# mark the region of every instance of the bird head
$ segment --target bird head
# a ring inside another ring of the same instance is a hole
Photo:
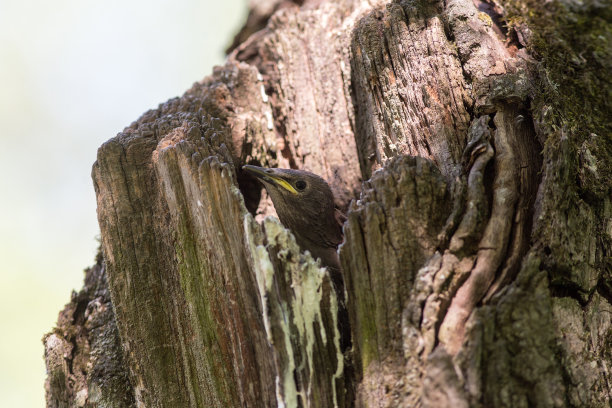
[[[250,165],[246,165],[241,168],[259,179],[264,185],[273,202],[280,220],[286,227],[290,229],[299,241],[321,244],[333,248],[342,242],[342,229],[336,218],[335,213],[333,194],[327,182],[322,178],[312,173],[302,170],[271,168],[264,168]]]

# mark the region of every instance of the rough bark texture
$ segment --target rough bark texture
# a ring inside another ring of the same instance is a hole
[[[612,6],[595,1],[578,2],[517,0],[373,1],[346,0],[254,3],[249,19],[225,65],[181,96],[148,112],[100,148],[93,170],[104,259],[89,271],[85,287],[60,315],[57,329],[45,337],[48,406],[245,407],[603,407],[611,406],[612,326],[612,133],[610,101],[612,96]],[[346,293],[336,294],[327,271],[297,246],[292,235],[274,219],[269,198],[240,168],[244,163],[311,170],[329,180],[339,207],[348,211],[340,253]],[[351,347],[343,347],[341,331],[350,324]]]
[[[53,408],[95,406],[126,407],[134,406],[133,390],[128,379],[128,368],[123,358],[120,340],[108,286],[107,273],[100,254],[96,264],[85,271],[85,280],[83,289],[78,293],[73,293],[71,301],[59,315],[57,327],[43,339],[47,369],[47,379],[45,385],[47,407]]]

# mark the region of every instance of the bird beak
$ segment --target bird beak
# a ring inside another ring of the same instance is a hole
[[[242,169],[258,178],[262,181],[281,187],[293,194],[297,195],[298,193],[292,185],[278,175],[276,169],[268,168],[264,168],[256,166],[250,165],[244,165]]]

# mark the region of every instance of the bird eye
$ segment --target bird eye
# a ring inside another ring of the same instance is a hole
[[[295,184],[295,187],[299,190],[301,191],[305,189],[306,187],[306,182],[302,180],[298,180]]]

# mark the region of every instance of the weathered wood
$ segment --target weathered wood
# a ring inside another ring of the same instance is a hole
[[[350,208],[348,222],[345,228],[345,241],[340,252],[348,296],[357,370],[362,376],[357,402],[359,406],[411,406],[417,403],[420,397],[420,369],[415,360],[417,351],[412,348],[418,344],[411,343],[409,348],[404,315],[405,305],[409,299],[418,269],[438,245],[437,233],[442,227],[450,211],[449,195],[443,177],[431,162],[421,157],[404,157],[392,160],[383,170],[376,171],[366,184],[360,200]]]
[[[315,8],[305,7],[300,10],[286,9],[274,15],[267,28],[267,32],[255,44],[249,43],[236,50],[235,58],[254,62],[262,73],[273,112],[275,129],[278,133],[279,167],[295,167],[308,170],[325,178],[334,192],[337,204],[341,209],[346,209],[351,199],[357,195],[362,180],[354,134],[355,128],[350,82],[351,75],[349,53],[352,29],[362,14],[366,13],[372,6],[366,3],[346,1],[342,2],[325,2]],[[253,58],[254,51],[258,58]]]
[[[276,381],[283,398],[279,400],[288,406],[340,407],[350,405],[353,397],[351,367],[347,366],[341,347],[341,334],[339,330],[339,303],[335,293],[330,275],[313,263],[309,256],[302,254],[294,238],[277,220],[268,218],[264,222],[265,237],[257,236],[257,227],[248,232],[252,252],[256,256],[259,291],[265,311],[263,315],[269,341],[275,348]],[[261,256],[264,242],[270,257]]]
[[[297,401],[309,406],[334,406],[345,400],[344,365],[337,329],[337,301],[326,274],[316,266],[311,258],[300,255],[294,242],[290,247],[287,236],[281,241],[270,222],[266,223],[265,237],[246,209],[238,189],[234,160],[240,161],[249,142],[249,154],[258,150],[270,131],[265,101],[261,94],[257,72],[252,67],[231,64],[217,70],[215,76],[197,85],[180,99],[171,101],[146,115],[116,138],[101,146],[94,172],[103,245],[120,332],[124,341],[137,401],[150,406],[272,406],[279,398],[291,405]],[[240,139],[244,132],[253,138]],[[322,290],[317,301],[311,297]],[[314,306],[324,310],[315,314]]]
[[[370,12],[359,21],[352,40],[351,79],[353,84],[356,103],[356,137],[358,141],[361,168],[365,179],[370,177],[372,169],[379,168],[390,158],[403,154],[416,155],[434,160],[445,176],[450,180],[457,175],[455,167],[460,161],[470,117],[468,112],[472,104],[457,52],[451,46],[444,29],[443,17],[440,12],[441,3],[421,4],[405,2],[381,5]]]
[[[73,292],[71,301],[60,313],[56,328],[44,337],[47,378],[45,385],[46,393],[46,407],[51,408],[60,408],[94,406],[108,406],[120,408],[135,407],[133,391],[128,376],[128,369],[124,360],[107,280],[107,273],[100,253],[96,265],[86,270],[84,286],[79,293]]]
[[[266,27],[235,48],[225,65],[181,96],[151,111],[101,147],[93,171],[108,283],[123,352],[110,353],[112,365],[129,378],[124,401],[153,407],[198,406],[411,407],[524,407],[609,406],[612,394],[609,381],[612,297],[611,150],[608,95],[612,87],[601,72],[612,69],[609,24],[599,15],[587,26],[579,22],[604,10],[596,2],[564,8],[559,1],[540,3],[512,0],[499,3],[465,0],[396,2],[347,0],[338,2],[265,3],[275,10]],[[349,210],[340,253],[346,292],[336,295],[327,272],[298,248],[292,235],[272,218],[259,222],[274,210],[260,187],[238,169],[244,164],[305,168],[326,177],[334,190],[338,207]],[[63,350],[84,364],[92,355],[70,352],[71,324],[61,321],[62,329],[47,337],[48,397],[61,407],[76,401],[77,388],[94,397],[92,382],[71,372]],[[352,347],[343,350],[341,330],[350,325]],[[76,375],[78,386],[66,385],[66,376]],[[91,396],[84,404],[103,406]],[[570,66],[583,77],[567,73]]]

